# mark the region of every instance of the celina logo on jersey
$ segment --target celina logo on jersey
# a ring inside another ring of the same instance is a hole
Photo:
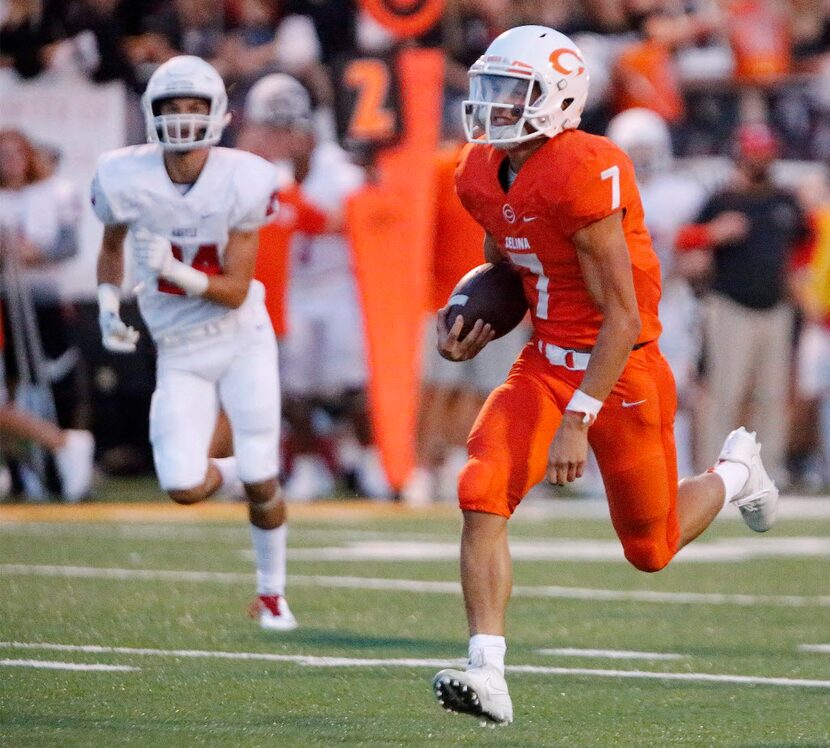
[[[525,237],[517,237],[509,236],[505,238],[505,248],[509,250],[531,250],[532,248],[529,240]]]

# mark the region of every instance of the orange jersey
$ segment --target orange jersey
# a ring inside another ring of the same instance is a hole
[[[662,330],[657,314],[660,291],[660,266],[645,225],[643,210],[630,159],[609,139],[570,129],[544,143],[522,167],[509,191],[503,191],[498,173],[506,159],[505,152],[486,145],[469,145],[462,156],[456,176],[457,192],[464,206],[494,239],[502,253],[521,273],[536,338],[567,348],[590,349],[594,344],[604,317],[587,290],[572,237],[579,230],[620,210],[631,262],[642,327],[638,343],[656,340]]]
[[[436,161],[436,213],[433,252],[433,287],[432,310],[436,311],[447,304],[452,291],[462,276],[482,262],[484,236],[481,228],[460,203],[455,190],[454,176],[462,148],[453,144],[439,151]]]

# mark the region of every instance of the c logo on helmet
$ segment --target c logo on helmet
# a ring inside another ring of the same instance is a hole
[[[552,52],[548,58],[553,68],[562,75],[567,75],[575,72],[577,75],[581,75],[585,70],[583,61],[574,50],[567,48],[560,48]],[[575,59],[578,64],[574,67],[569,68],[564,66],[560,58],[569,55]]]

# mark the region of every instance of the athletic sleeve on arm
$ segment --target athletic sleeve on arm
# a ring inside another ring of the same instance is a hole
[[[583,228],[611,215],[628,204],[637,189],[633,166],[630,160],[619,148],[600,148],[586,153],[574,164],[563,195],[558,198],[557,213],[565,236],[572,236]]]
[[[98,171],[96,171],[91,187],[91,201],[94,212],[101,222],[107,225],[111,225],[119,223],[112,204],[104,189],[101,177]]]

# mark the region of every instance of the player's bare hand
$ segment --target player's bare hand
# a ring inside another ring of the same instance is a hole
[[[712,244],[716,246],[723,244],[731,243],[741,241],[748,235],[750,227],[749,220],[746,215],[738,211],[726,211],[719,214],[711,221],[707,225]]]
[[[571,482],[582,476],[587,458],[588,446],[588,425],[583,423],[581,414],[566,411],[549,449],[546,478],[551,484],[562,485]]]
[[[710,275],[713,265],[713,252],[709,249],[695,249],[678,253],[675,257],[675,264],[674,271],[680,276],[692,281],[698,281],[704,279]]]
[[[437,312],[436,321],[437,337],[437,349],[441,356],[452,361],[465,361],[473,358],[493,339],[495,334],[491,326],[479,319],[463,339],[459,340],[464,322],[462,315],[458,315],[449,329],[447,325],[446,314],[447,306]]]

